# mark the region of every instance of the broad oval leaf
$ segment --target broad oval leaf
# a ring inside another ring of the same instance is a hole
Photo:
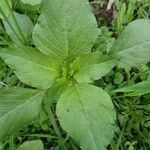
[[[8,48],[0,49],[0,57],[14,70],[18,78],[23,82],[33,87],[35,87],[45,89],[49,88],[54,83],[55,83],[57,78],[59,78],[60,74],[60,67],[61,61],[56,59],[51,58],[43,54],[37,50],[37,49],[25,46],[17,45],[13,45]]]
[[[22,144],[17,150],[44,150],[44,146],[42,141],[40,140],[36,140],[32,141],[27,141]]]
[[[37,5],[41,3],[41,0],[21,0],[23,3],[33,5]]]
[[[65,91],[60,98],[57,104],[57,115],[61,125],[64,130],[75,140],[79,143],[81,148],[85,150],[105,150],[107,145],[109,144],[114,134],[114,127],[113,125],[115,121],[116,117],[114,107],[110,97],[107,93],[107,92],[99,88],[92,85],[86,84],[80,84],[72,87]]]
[[[14,12],[14,15],[17,21],[20,28],[20,30],[18,30],[18,27],[17,27],[15,22],[13,18],[11,17],[13,16],[8,17],[8,20],[11,25],[11,27],[6,20],[3,21],[6,31],[10,37],[15,43],[20,43],[18,44],[29,42],[30,39],[29,39],[33,30],[33,24],[29,17],[25,15],[24,15]]]
[[[34,29],[33,35],[33,39],[35,44],[39,50],[45,54],[53,56],[59,58],[66,58],[73,59],[83,54],[90,52],[93,45],[97,37],[98,33],[97,23],[95,18],[90,9],[91,9],[89,4],[87,0],[44,0],[43,3],[43,12],[39,19],[39,20]]]
[[[144,64],[150,61],[150,20],[139,19],[139,20],[134,21],[128,25],[118,38],[116,42],[111,49],[111,53],[118,59],[119,64],[121,67],[132,66],[138,66],[142,64]]]
[[[8,136],[17,130],[30,123],[38,117],[41,106],[41,104],[43,97],[44,92],[40,92],[36,90],[35,90],[20,88],[0,88],[0,141],[5,139]]]
[[[104,55],[98,52],[95,52],[79,57],[73,62],[74,76],[73,76],[77,82],[82,83],[92,83],[94,81],[99,79],[104,76],[112,70],[112,69],[115,65],[115,60],[110,57],[106,55]]]

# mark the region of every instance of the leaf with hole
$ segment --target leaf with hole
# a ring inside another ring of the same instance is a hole
[[[81,148],[85,150],[93,150],[106,149],[106,147],[110,142],[114,134],[114,125],[113,127],[116,117],[114,107],[112,103],[111,99],[107,92],[99,88],[92,85],[84,84],[81,84],[73,86],[64,92],[60,98],[57,104],[57,108],[56,110],[58,118],[63,129],[75,140],[79,143]]]

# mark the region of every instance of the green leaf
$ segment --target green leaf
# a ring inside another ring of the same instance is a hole
[[[117,72],[116,71],[114,78],[114,84],[118,84],[118,85],[122,83],[124,78],[122,74],[123,73]]]
[[[150,20],[139,19],[139,20],[134,21],[128,25],[118,38],[116,42],[111,49],[111,50],[113,54],[118,60],[119,64],[121,67],[132,66],[138,66],[142,64],[144,64],[150,61]]]
[[[90,5],[89,4],[87,0],[68,0],[60,0],[43,0],[43,12],[39,19],[39,20],[34,29],[33,35],[33,39],[35,44],[39,50],[45,54],[64,59],[65,58],[73,59],[83,54],[90,52],[93,45],[97,37],[98,33],[97,23],[95,18],[91,11]]]
[[[115,60],[110,57],[106,55],[102,55],[102,54],[98,52],[93,52],[95,53],[91,53],[84,56],[78,57],[73,63],[74,74],[74,78],[80,83],[91,83],[95,80],[97,80],[104,76],[111,71],[111,70],[115,65]]]
[[[41,0],[21,0],[23,3],[33,5],[37,5],[41,3]]]
[[[150,111],[150,104],[145,104],[147,105],[137,105],[136,107],[140,109],[143,109],[147,111]]]
[[[8,7],[7,4],[6,0],[0,0],[0,9],[4,12],[6,17],[10,16],[10,12]],[[12,7],[12,3],[11,0],[8,0],[10,7]],[[3,19],[5,18],[3,16],[0,12],[0,18]]]
[[[68,80],[60,78],[60,79],[57,80],[56,84],[54,84],[51,88],[47,90],[47,96],[49,100],[50,98],[51,103],[57,103],[58,100],[62,93],[67,89],[70,84],[72,85],[72,83],[68,82]]]
[[[114,92],[120,92],[129,93],[125,95],[132,96],[139,96],[150,93],[150,81],[144,81],[142,82],[141,82],[137,84],[134,85],[121,88],[118,89],[113,91]]]
[[[18,78],[23,82],[33,87],[35,87],[39,88],[46,89],[50,87],[54,84],[57,78],[59,78],[60,74],[60,67],[61,61],[56,59],[51,58],[43,54],[36,49],[34,48],[18,45],[13,45],[8,48],[2,49],[0,49],[0,57],[14,70]]]
[[[4,32],[4,27],[3,29],[1,22],[0,25],[0,34],[2,35]]]
[[[110,142],[114,134],[114,127],[113,125],[115,121],[116,117],[114,107],[110,97],[107,93],[107,92],[99,88],[92,85],[86,84],[80,84],[72,87],[65,91],[60,98],[57,104],[57,108],[56,110],[58,118],[63,129],[75,140],[79,143],[81,148],[85,150],[105,150],[105,148]]]
[[[22,33],[21,34],[16,25],[16,23],[13,18],[12,16],[8,17],[8,20],[12,27],[12,29],[10,26],[6,20],[3,21],[6,31],[12,40],[16,43],[22,44],[21,43],[21,41],[19,39],[23,40],[25,39],[22,39],[22,35],[23,34],[26,40],[27,41],[29,41],[29,38],[33,30],[33,24],[29,17],[25,15],[24,15],[14,12],[14,15],[17,21]],[[14,31],[12,30],[13,27]],[[14,32],[15,30],[15,34]]]
[[[32,141],[27,141],[22,144],[17,150],[44,150],[44,148],[43,144],[41,140],[36,140]]]
[[[148,81],[150,81],[150,70],[147,78]]]
[[[0,88],[0,141],[4,139],[11,134],[17,130],[30,123],[38,117],[41,106],[41,102],[43,98],[43,92],[42,92],[35,90],[20,88]]]

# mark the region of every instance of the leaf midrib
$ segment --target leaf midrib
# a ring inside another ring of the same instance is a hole
[[[20,58],[24,60],[28,61],[34,64],[36,64],[45,69],[48,70],[52,71],[57,72],[58,70],[53,69],[44,65],[42,65],[39,63],[35,61],[30,60],[30,59],[17,56],[13,54],[10,55],[10,54],[6,53],[1,53],[5,55],[6,55],[10,56],[9,55],[12,56],[12,57],[16,57],[20,59]],[[7,59],[9,59],[8,57]]]
[[[142,43],[128,48],[124,49],[121,50],[121,49],[117,52],[118,54],[122,52],[127,51],[131,49],[133,49],[137,47],[141,46],[145,44],[150,43],[150,40],[146,41]]]
[[[31,99],[32,99],[37,96],[41,94],[42,93],[37,93],[37,94],[29,98],[23,103],[19,105],[16,106],[15,109],[12,110],[2,117],[1,116],[0,121],[4,119],[16,110],[21,107],[23,106],[21,105],[23,105],[29,101]]]
[[[91,134],[93,140],[97,149],[98,150],[98,146],[96,142],[94,141],[96,141],[92,131],[90,127],[91,125],[90,120],[89,122],[90,118],[89,120],[87,113],[88,114],[84,108],[84,106],[82,102],[82,98],[83,99],[80,95],[80,94],[79,90],[77,86],[75,86],[75,87],[77,91],[77,95],[78,93],[79,98],[81,101],[78,100],[82,107],[82,109],[86,117],[85,118],[87,121],[88,122],[87,125]]]

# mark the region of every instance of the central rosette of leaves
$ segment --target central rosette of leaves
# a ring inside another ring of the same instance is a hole
[[[70,83],[74,84],[72,83],[77,83],[77,82],[74,77],[75,70],[73,69],[72,65],[71,65],[66,61],[64,61],[61,69],[61,79],[68,80],[66,81]]]

